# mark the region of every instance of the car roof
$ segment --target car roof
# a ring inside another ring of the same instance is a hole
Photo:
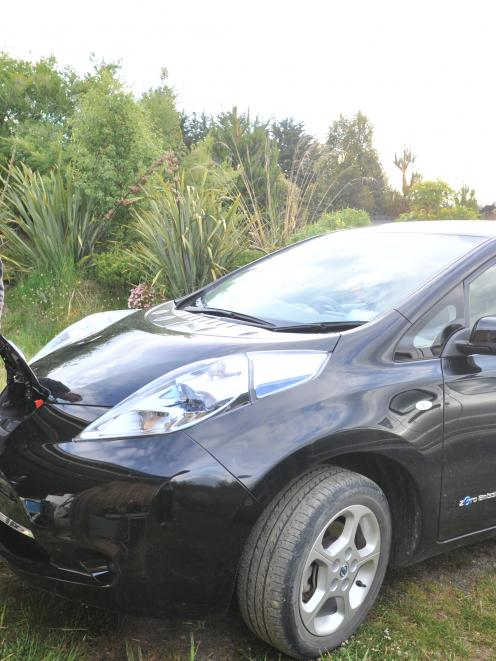
[[[389,233],[410,233],[433,234],[458,235],[474,236],[491,238],[496,236],[496,222],[489,220],[439,220],[437,221],[422,221],[392,222],[365,228],[358,228],[368,232]]]

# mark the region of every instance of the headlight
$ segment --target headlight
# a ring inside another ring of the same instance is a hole
[[[253,352],[197,362],[181,368],[155,380],[129,397],[88,426],[76,440],[81,441],[138,436],[167,433],[190,427],[220,412],[249,402],[251,398],[262,398],[306,382],[318,374],[326,361],[328,353],[320,351],[274,351],[270,352]]]
[[[55,337],[36,354],[29,362],[31,364],[66,345],[73,343],[100,331],[136,311],[135,310],[119,310],[95,313],[86,317],[71,325]]]

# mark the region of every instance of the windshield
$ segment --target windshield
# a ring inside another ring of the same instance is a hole
[[[432,276],[485,240],[481,237],[435,234],[381,232],[362,230],[351,230],[332,233],[304,242],[253,265],[213,286],[197,301],[196,305],[230,310],[249,315],[280,325],[314,324],[334,322],[366,322],[391,309]]]

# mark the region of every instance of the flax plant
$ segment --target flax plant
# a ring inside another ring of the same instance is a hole
[[[59,170],[55,170],[45,177],[23,165],[9,168],[0,175],[0,184],[2,188],[0,199],[0,234],[4,242],[4,258],[12,263],[15,268],[21,271],[45,270],[57,273],[73,271],[92,254],[98,235],[98,226],[92,213],[91,205],[83,193],[74,186],[70,171],[64,176]]]
[[[240,202],[238,197],[229,196],[227,191],[209,187],[205,175],[198,186],[187,185],[183,175],[172,183],[155,181],[144,188],[144,205],[134,211],[134,229],[138,238],[131,253],[155,275],[155,280],[163,283],[171,296],[177,297],[202,286],[228,271],[243,243],[243,232],[239,216]]]

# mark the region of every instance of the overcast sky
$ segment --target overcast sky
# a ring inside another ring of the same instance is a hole
[[[407,144],[417,155],[416,168],[427,178],[443,178],[456,188],[465,182],[476,189],[481,204],[496,201],[496,111],[495,102],[496,43],[496,2],[492,0],[372,0],[299,0],[251,0],[115,1],[22,0],[0,4],[0,49],[16,56],[32,59],[54,54],[62,65],[69,64],[80,72],[88,71],[90,54],[107,61],[122,61],[123,77],[136,94],[159,83],[161,66],[167,67],[180,110],[215,113],[235,105],[267,119],[291,116],[305,123],[308,131],[324,140],[330,122],[341,113],[350,115],[361,109],[375,126],[375,143],[392,184],[400,186],[399,174],[392,164],[394,153]]]

